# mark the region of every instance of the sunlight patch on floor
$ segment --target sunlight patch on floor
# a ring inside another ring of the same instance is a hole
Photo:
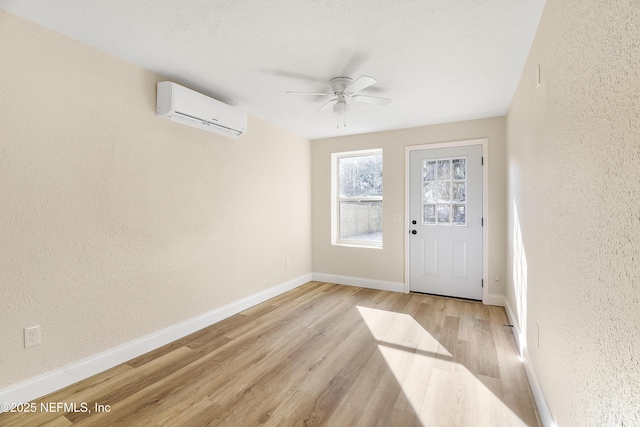
[[[473,426],[522,426],[526,425],[478,378],[462,365],[453,361],[452,355],[427,331],[410,316],[406,314],[358,306],[358,310],[378,344],[378,348],[401,388],[412,409],[423,425]],[[487,383],[500,380],[486,378]]]

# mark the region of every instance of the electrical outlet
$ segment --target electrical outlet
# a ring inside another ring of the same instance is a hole
[[[41,344],[41,333],[40,324],[32,327],[26,328],[24,330],[24,347],[26,348]]]
[[[288,269],[290,268],[290,259],[286,259],[285,262],[285,268]]]

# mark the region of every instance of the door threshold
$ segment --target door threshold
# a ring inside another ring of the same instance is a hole
[[[423,295],[438,297],[452,299],[465,301],[474,302],[478,302],[482,303],[482,300],[473,299],[469,298],[457,297],[453,296],[443,295],[428,293],[415,291],[411,291],[408,293],[412,294]]]

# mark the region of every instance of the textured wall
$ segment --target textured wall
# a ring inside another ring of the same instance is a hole
[[[506,232],[504,225],[506,216],[505,201],[506,187],[505,150],[505,117],[494,118],[351,136],[312,141],[313,184],[313,272],[350,276],[395,282],[404,282],[404,238],[406,232],[404,222],[405,146],[489,137],[489,228],[489,293],[500,294],[504,293],[503,280],[505,270],[505,252]],[[331,202],[330,187],[331,152],[382,148],[384,173],[383,232],[383,250],[331,246],[330,231]],[[392,222],[393,212],[403,214],[403,222]],[[501,281],[493,280],[497,273]]]
[[[526,330],[528,351],[552,413],[560,426],[623,426],[640,425],[640,68],[640,3],[636,0],[605,2],[577,0],[548,0],[529,59],[507,117],[509,188],[508,204],[511,251],[508,296],[510,306],[519,311],[520,327]],[[537,88],[537,68],[540,64],[541,85]]]
[[[163,78],[0,10],[0,320],[0,388],[28,379],[311,272],[310,141],[250,116],[248,132],[242,139],[234,140],[155,117],[155,83]],[[42,346],[23,349],[22,327],[42,324]],[[290,269],[285,269],[286,258],[291,259]]]

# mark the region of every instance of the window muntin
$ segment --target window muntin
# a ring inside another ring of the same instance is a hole
[[[453,158],[431,159],[425,159],[422,163],[423,188],[422,197],[422,225],[443,225],[466,226],[467,208],[467,157],[454,157]]]
[[[383,193],[382,176],[382,150],[367,150],[362,151],[343,153],[336,153],[332,154],[334,171],[333,182],[334,186],[332,243],[338,245],[373,247],[382,247],[382,223],[383,219],[382,210]]]

